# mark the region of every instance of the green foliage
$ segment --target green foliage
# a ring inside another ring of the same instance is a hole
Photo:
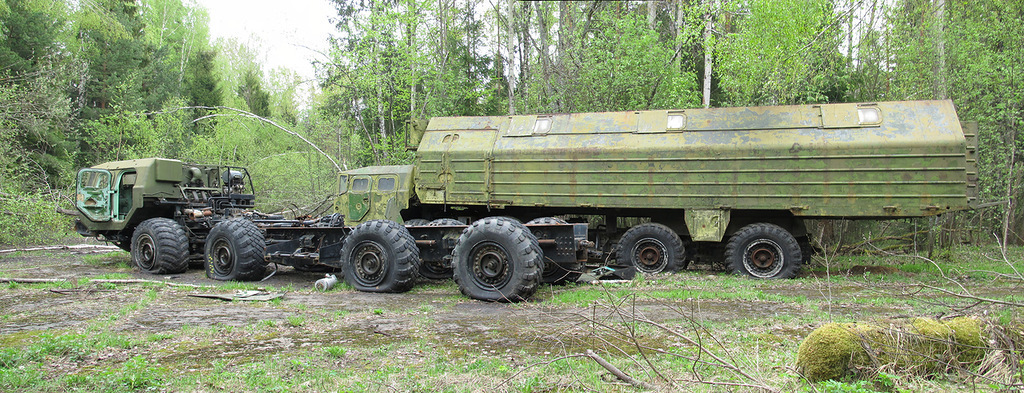
[[[288,316],[286,319],[288,323],[289,326],[294,327],[299,327],[303,326],[306,322],[304,317],[300,316]]]
[[[248,70],[244,75],[242,83],[237,89],[237,93],[244,101],[249,111],[259,116],[269,118],[271,115],[269,94],[263,90],[261,80],[256,74],[254,70]]]
[[[58,204],[59,193],[44,194],[40,192],[24,192],[16,188],[0,183],[0,228],[5,228],[0,233],[0,245],[7,245],[20,246],[53,242],[70,235],[72,227],[70,218],[57,212],[53,207]]]
[[[699,98],[696,77],[692,72],[684,71],[676,60],[675,48],[691,37],[681,36],[675,40],[663,41],[658,31],[648,28],[644,16],[637,13],[621,13],[609,7],[597,12],[591,21],[591,31],[573,30],[565,51],[564,68],[547,80],[539,80],[529,83],[523,99],[517,104],[528,112],[586,112],[681,108],[698,106]],[[533,73],[543,72],[541,64],[531,66]]]
[[[768,0],[753,0],[748,3],[749,15],[739,20],[736,32],[729,35],[721,44],[721,67],[719,71],[728,102],[736,106],[770,104],[816,103],[842,101],[848,88],[844,84],[844,67],[848,60],[838,54],[840,31],[834,22],[837,17],[833,9],[833,2],[824,0],[809,1],[799,0],[774,1]]]
[[[191,142],[191,119],[188,111],[179,111],[153,116],[140,112],[123,110],[116,106],[113,111],[109,112],[99,119],[87,121],[87,138],[95,151],[96,158],[101,162],[105,161],[131,159],[150,157],[180,157]],[[181,102],[170,102],[168,106],[181,106]]]
[[[878,391],[874,390],[871,382],[864,380],[849,382],[845,382],[833,380],[819,382],[817,385],[818,389],[812,391],[830,393],[877,393]]]
[[[58,37],[65,22],[66,12],[66,6],[61,1],[54,4],[43,1],[21,0],[7,0],[0,9],[0,17],[2,21],[0,28],[3,32],[0,42],[0,70],[9,71],[16,75],[30,72],[47,59],[54,52],[58,50]]]

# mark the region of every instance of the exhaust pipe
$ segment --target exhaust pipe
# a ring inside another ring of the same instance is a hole
[[[324,278],[317,280],[314,285],[315,289],[322,292],[325,292],[331,289],[337,284],[338,280],[336,276],[331,274],[326,274]]]

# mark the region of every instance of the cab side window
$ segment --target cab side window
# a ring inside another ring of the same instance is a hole
[[[379,179],[377,185],[377,190],[380,191],[386,192],[395,191],[396,179],[392,177],[385,177]]]
[[[369,190],[370,180],[369,178],[355,178],[352,183],[352,192],[365,192]]]

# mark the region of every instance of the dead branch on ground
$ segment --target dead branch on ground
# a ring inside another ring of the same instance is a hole
[[[18,252],[36,251],[57,250],[108,250],[113,251],[122,250],[118,247],[109,245],[86,245],[63,245],[45,246],[22,248],[0,250],[0,254]]]
[[[155,280],[133,279],[90,279],[89,283],[131,284],[148,283],[157,284],[161,284],[173,287],[204,288],[211,287],[191,284],[177,283]],[[18,283],[22,284],[43,283],[64,283],[74,281],[71,279],[57,279],[35,278],[0,278],[0,283]]]

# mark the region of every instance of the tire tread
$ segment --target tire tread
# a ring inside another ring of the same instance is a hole
[[[456,273],[454,279],[460,290],[465,296],[479,300],[499,302],[517,302],[526,300],[535,293],[539,282],[542,269],[542,254],[536,238],[526,227],[517,220],[513,220],[506,217],[489,217],[474,222],[464,230],[456,244],[454,252],[454,260],[457,265],[461,264],[462,253],[470,251],[478,242],[476,238],[485,237],[479,241],[486,240],[488,235],[495,235],[510,241],[512,250],[505,250],[513,255],[509,257],[521,257],[522,266],[513,265],[513,269],[522,271],[513,274],[521,273],[519,279],[512,279],[504,288],[500,288],[496,291],[476,286],[469,277],[460,277],[462,272],[461,266],[456,266]]]
[[[131,244],[134,248],[139,237],[143,232],[148,231],[153,239],[156,254],[153,269],[145,272],[155,274],[176,274],[185,272],[188,268],[189,239],[185,229],[177,222],[168,218],[159,217],[145,220],[137,227],[133,233]],[[133,253],[132,258],[134,264],[142,270],[136,259],[137,255]]]
[[[793,278],[801,267],[803,260],[801,246],[795,237],[782,227],[769,223],[754,223],[743,227],[731,237],[726,246],[725,253],[725,260],[734,273],[747,276],[754,277],[743,267],[743,255],[746,244],[750,241],[768,236],[780,241],[783,253],[790,253],[789,263],[784,261],[784,265],[777,275],[771,278]]]
[[[636,242],[644,238],[653,237],[665,241],[665,245],[670,255],[665,267],[661,272],[645,272],[648,273],[675,272],[686,268],[687,262],[687,256],[685,247],[679,236],[667,226],[659,223],[650,222],[637,225],[627,230],[618,243],[615,250],[616,259],[620,265],[625,261],[630,261],[630,265],[636,266],[631,259],[630,251],[623,245],[628,245]],[[637,272],[642,272],[638,267]]]

